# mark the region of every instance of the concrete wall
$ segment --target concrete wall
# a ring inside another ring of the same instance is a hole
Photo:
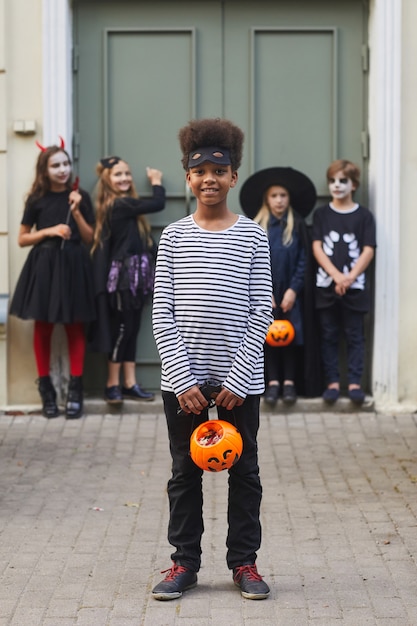
[[[0,155],[0,190],[2,198],[0,209],[0,231],[8,234],[0,235],[1,268],[8,267],[7,271],[1,273],[1,290],[12,294],[18,276],[29,249],[17,246],[17,237],[26,194],[33,180],[35,163],[38,153],[34,141],[42,132],[42,0],[1,0],[4,14],[2,37],[5,43],[4,73],[0,79],[7,84],[4,98],[6,107],[0,109],[0,147],[6,151]],[[33,383],[37,376],[32,347],[32,324],[9,317],[7,331],[8,359],[2,352],[0,356],[1,372],[0,403],[23,403],[37,401],[37,392]],[[18,121],[35,122],[38,135],[17,133],[14,129]]]
[[[6,397],[7,389],[7,373],[6,369],[7,359],[7,345],[6,341],[7,325],[7,307],[8,301],[7,297],[8,291],[8,268],[7,231],[8,227],[7,212],[6,160],[7,148],[6,134],[7,122],[6,95],[7,82],[6,63],[6,35],[5,12],[5,0],[0,0],[0,266],[2,270],[0,274],[0,391],[0,401]]]
[[[415,28],[417,23],[417,2],[413,0],[404,0],[403,4],[402,29],[401,112],[401,164],[400,175],[401,203],[399,207],[393,207],[393,211],[400,211],[400,240],[399,285],[398,296],[400,305],[399,326],[399,401],[406,405],[417,406],[417,251],[417,118],[416,114],[417,100],[417,74],[415,70],[417,59],[417,41]]]

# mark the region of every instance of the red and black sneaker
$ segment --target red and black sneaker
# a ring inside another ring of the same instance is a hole
[[[240,588],[242,596],[248,599],[256,600],[267,598],[270,592],[269,588],[257,571],[256,564],[249,564],[247,565],[239,566],[233,569],[233,580],[236,586]]]
[[[164,579],[157,585],[153,588],[152,593],[153,597],[158,600],[170,600],[178,598],[182,596],[183,591],[193,588],[197,585],[197,573],[187,568],[182,566],[177,563],[173,562],[171,569],[162,571],[161,573],[167,573]]]

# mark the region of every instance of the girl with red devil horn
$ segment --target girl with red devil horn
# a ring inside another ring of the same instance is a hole
[[[79,418],[83,411],[83,398],[82,379],[86,342],[83,325],[95,318],[91,261],[86,247],[93,240],[94,214],[89,194],[78,188],[78,179],[72,182],[72,165],[62,137],[59,144],[46,147],[36,142],[40,150],[36,165],[35,178],[27,197],[18,237],[18,243],[21,247],[32,246],[19,278],[11,304],[10,313],[24,320],[34,320],[34,351],[38,374],[38,386],[43,406],[43,415],[49,419],[59,415],[56,392],[50,377],[51,340],[54,324],[63,323],[67,335],[70,367],[70,378],[65,408],[66,418]]]

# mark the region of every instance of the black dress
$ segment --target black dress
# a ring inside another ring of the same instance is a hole
[[[137,225],[137,216],[162,211],[165,205],[165,188],[161,185],[152,185],[152,198],[136,198],[128,197],[118,198],[110,209],[107,221],[103,224],[102,243],[95,251],[93,257],[94,278],[97,320],[88,331],[89,349],[94,352],[112,353],[113,345],[110,319],[112,310],[134,311],[138,316],[153,288],[147,290],[141,279],[141,270],[133,265],[137,260],[141,261],[148,252],[156,256],[156,250],[145,250]],[[138,281],[132,280],[133,274],[137,274]]]
[[[271,241],[271,259],[273,279],[274,295],[276,302],[280,302],[286,289],[290,286],[298,294],[295,305],[288,317],[296,329],[296,370],[295,381],[298,392],[305,397],[316,397],[322,394],[323,383],[319,344],[319,325],[317,313],[314,304],[314,276],[316,269],[316,265],[312,252],[311,234],[304,220],[294,211],[294,244],[288,248],[282,248],[282,229],[286,224],[280,225],[276,218],[271,218],[268,230]],[[276,317],[287,317],[283,314]],[[302,253],[298,250],[302,247]],[[280,347],[273,350],[281,350]]]
[[[268,236],[270,245],[272,278],[273,282],[273,295],[278,307],[274,315],[277,319],[288,319],[295,328],[295,338],[292,345],[304,345],[304,329],[302,305],[306,263],[306,252],[303,237],[300,233],[301,228],[305,228],[304,221],[295,216],[295,227],[292,234],[292,242],[288,245],[283,244],[283,233],[287,224],[287,215],[283,216],[280,220],[271,215],[268,225]],[[286,314],[279,308],[279,304],[282,300],[285,293],[289,288],[293,289],[297,296],[293,308]]]
[[[82,241],[75,221],[71,214],[69,222],[71,229],[71,238],[65,241],[59,237],[47,238],[32,248],[22,269],[10,307],[10,314],[26,320],[30,319],[54,323],[88,322],[95,319],[95,310],[92,265],[89,253]],[[49,192],[41,198],[34,201],[28,198],[21,224],[36,228],[40,230],[62,223],[66,223],[69,209],[69,191]],[[94,225],[94,213],[89,195],[84,191],[80,191],[82,198],[80,210],[87,224]]]

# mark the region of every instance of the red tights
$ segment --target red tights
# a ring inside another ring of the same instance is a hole
[[[34,332],[34,349],[39,378],[50,374],[51,341],[54,324],[41,321],[35,321]],[[83,370],[86,342],[84,331],[84,327],[82,323],[64,324],[67,337],[70,366],[70,374],[73,376],[82,376]]]

